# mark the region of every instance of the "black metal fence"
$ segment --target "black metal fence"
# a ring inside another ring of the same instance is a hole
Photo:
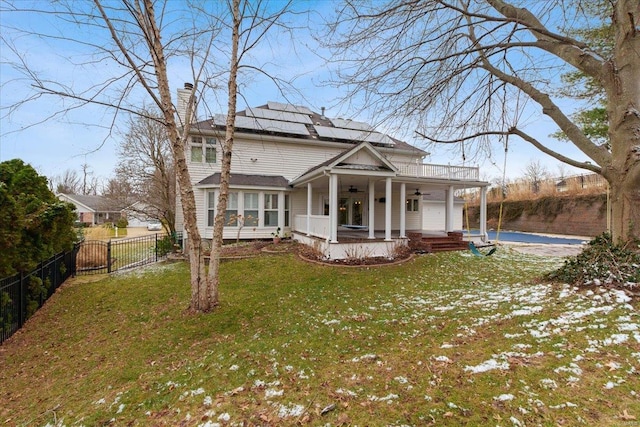
[[[182,233],[176,233],[173,235],[157,234],[131,238],[127,238],[107,241],[84,241],[79,246],[76,263],[77,267],[77,275],[110,273],[115,271],[137,267],[158,262],[174,251],[182,249]]]
[[[74,249],[68,252],[61,252],[42,262],[32,271],[28,273],[20,273],[0,280],[0,344],[23,326],[24,322],[40,308],[45,302],[67,278],[75,274],[76,264],[76,255],[78,248],[77,244]]]
[[[171,235],[159,234],[107,241],[84,241],[77,244],[72,251],[60,253],[41,263],[31,272],[18,274],[0,280],[0,344],[21,328],[26,320],[34,314],[68,277],[78,274],[88,274],[109,273],[119,270],[136,267],[157,262],[166,258],[168,254],[182,249],[182,233]]]

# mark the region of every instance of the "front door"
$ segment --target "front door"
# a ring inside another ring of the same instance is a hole
[[[363,197],[344,197],[339,199],[338,213],[340,225],[363,225],[364,209],[364,201]]]

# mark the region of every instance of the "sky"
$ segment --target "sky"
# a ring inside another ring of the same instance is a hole
[[[114,115],[114,111],[95,105],[78,103],[51,95],[38,96],[25,72],[11,65],[22,61],[46,80],[64,86],[87,89],[115,75],[122,75],[122,69],[94,54],[90,43],[100,45],[106,42],[108,35],[103,33],[87,34],[74,25],[55,22],[53,16],[11,12],[0,10],[3,39],[0,43],[0,104],[2,108],[0,119],[0,161],[19,158],[35,167],[40,173],[51,178],[69,169],[81,172],[83,163],[89,165],[89,172],[102,181],[112,177],[118,161],[117,152],[124,131],[127,114]],[[342,99],[344,90],[325,84],[332,76],[331,65],[324,60],[330,55],[317,46],[317,42],[307,30],[298,29],[292,33],[281,32],[265,40],[246,60],[286,80],[292,80],[295,91],[289,90],[285,97],[273,83],[262,75],[254,73],[241,75],[238,110],[264,104],[268,101],[289,102],[307,106],[316,111],[326,106],[326,115],[372,122],[372,118],[354,110],[351,103]],[[537,160],[553,175],[559,175],[559,162],[541,153],[527,143],[511,137],[506,162],[506,178],[513,179],[523,176],[526,165]],[[335,4],[330,1],[305,2],[313,11],[308,14],[297,15],[292,18],[299,27],[310,27],[317,35],[323,19],[331,14]],[[480,160],[467,166],[480,166],[481,180],[494,181],[501,179],[505,160],[503,142],[496,139],[493,158]],[[523,114],[528,130],[544,142],[556,128],[534,108],[526,108]],[[176,90],[191,80],[191,70],[184,61],[170,59],[168,71],[174,99]],[[429,147],[430,155],[425,158],[426,163],[462,165],[460,153],[451,153],[444,147]],[[212,93],[207,103],[211,113],[226,113],[225,96]],[[418,147],[425,141],[409,130],[402,135],[390,134]],[[128,102],[130,106],[148,103],[139,89],[134,89]],[[563,153],[580,160],[586,160],[571,144],[563,143]],[[26,33],[40,31],[57,36],[53,40]],[[588,173],[565,165],[565,174]],[[226,46],[220,46],[221,54],[211,60],[223,62]],[[85,44],[65,42],[60,36],[82,40]],[[220,77],[219,87],[224,88],[226,82]],[[181,2],[169,2],[178,10]],[[58,114],[70,107],[74,108],[64,114]]]

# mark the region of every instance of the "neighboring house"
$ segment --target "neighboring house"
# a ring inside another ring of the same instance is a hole
[[[122,215],[127,219],[128,227],[146,227],[151,222],[158,222],[156,208],[142,202],[137,202],[122,210]]]
[[[313,246],[328,258],[343,258],[353,252],[355,244],[370,256],[390,255],[395,244],[407,244],[407,231],[433,230],[452,231],[460,228],[461,213],[455,202],[454,191],[466,188],[480,188],[484,216],[481,220],[481,236],[486,239],[486,189],[490,183],[479,181],[479,168],[424,164],[423,159],[428,153],[404,142],[378,132],[366,123],[341,119],[330,119],[305,107],[270,102],[263,106],[238,112],[233,149],[230,185],[224,239],[235,239],[239,230],[241,239],[269,239],[278,229],[294,239]],[[194,188],[198,224],[204,238],[211,236],[220,182],[220,149],[225,129],[225,115],[217,115],[210,119],[193,123],[188,141],[188,166]],[[423,201],[423,194],[438,191],[442,194],[441,209],[437,220],[423,212],[433,201]],[[186,86],[178,91],[178,113],[184,116],[190,89]],[[184,230],[181,203],[177,200],[176,230]]]
[[[60,193],[56,196],[61,200],[74,204],[76,208],[76,212],[78,217],[78,221],[86,225],[98,225],[106,223],[116,223],[121,216],[121,211],[113,205],[113,202],[106,198],[96,195],[79,195]]]

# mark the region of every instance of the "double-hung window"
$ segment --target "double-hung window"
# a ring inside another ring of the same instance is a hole
[[[259,208],[259,193],[250,193],[244,192],[244,225],[253,227],[258,226]]]
[[[203,158],[202,137],[196,136],[191,136],[191,144],[190,148],[191,156],[191,163],[201,163]]]
[[[216,163],[216,142],[217,142],[216,138],[212,138],[208,137],[207,139],[206,137],[206,144],[204,148],[205,152],[205,162],[208,163]]]
[[[278,226],[278,193],[264,193],[264,226]]]
[[[238,224],[237,218],[238,212],[238,192],[228,192],[227,208],[225,214],[225,225],[230,226],[237,226]]]
[[[190,153],[190,159],[192,163],[216,163],[217,159],[216,150],[216,138],[207,137],[203,141],[203,137],[197,136],[191,136]]]
[[[290,225],[289,221],[290,213],[290,197],[287,193],[285,196],[285,222],[285,227],[289,227]]]
[[[214,225],[215,211],[216,199],[216,195],[215,191],[210,191],[206,194],[208,195],[207,208],[207,226],[211,227]]]
[[[411,198],[406,200],[406,211],[409,212],[419,212],[419,199],[418,199]]]

